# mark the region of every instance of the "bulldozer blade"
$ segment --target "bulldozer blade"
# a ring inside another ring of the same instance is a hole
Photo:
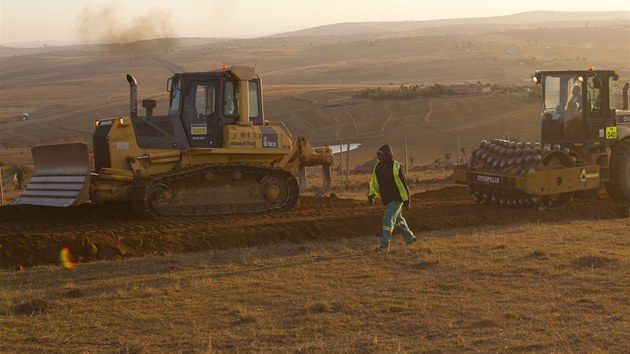
[[[88,147],[81,138],[67,138],[43,141],[31,149],[34,163],[34,169],[33,176],[22,195],[14,199],[13,205],[28,205],[62,207],[74,206],[84,203],[89,200],[90,173],[90,161]]]

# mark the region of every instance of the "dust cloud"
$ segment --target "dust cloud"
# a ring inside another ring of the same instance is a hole
[[[127,10],[122,6],[118,6],[111,3],[98,8],[91,6],[85,7],[78,17],[76,27],[77,31],[82,42],[99,44],[109,51],[123,54],[130,54],[134,56],[149,54],[171,50],[177,43],[176,32],[172,24],[171,14],[164,10],[154,8],[149,10],[144,14],[131,19],[125,23],[121,18]]]

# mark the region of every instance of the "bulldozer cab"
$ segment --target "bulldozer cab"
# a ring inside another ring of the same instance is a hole
[[[615,82],[618,78],[614,71],[596,70],[586,70],[584,71],[563,71],[537,72],[534,77],[534,82],[542,85],[542,112],[541,139],[542,143],[557,144],[564,146],[570,146],[574,144],[601,145],[608,146],[614,144],[616,136],[615,99],[614,92]]]
[[[240,79],[230,71],[214,71],[203,73],[190,73],[176,74],[169,80],[168,87],[170,94],[169,116],[171,121],[180,121],[185,131],[189,146],[194,147],[221,147],[223,143],[223,126],[242,122],[241,113],[244,105],[248,104],[247,124],[262,125],[264,121],[260,77],[254,77],[242,83],[248,86],[248,91],[246,95],[242,94]],[[245,103],[241,96],[248,96]]]

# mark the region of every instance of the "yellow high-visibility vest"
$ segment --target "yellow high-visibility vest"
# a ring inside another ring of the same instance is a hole
[[[401,166],[396,160],[393,164],[393,169],[394,179],[400,194],[402,201],[406,201],[410,199],[406,189],[401,180],[399,175]],[[374,167],[369,186],[369,191],[368,195],[376,195],[380,196],[378,180],[376,174],[376,166]]]

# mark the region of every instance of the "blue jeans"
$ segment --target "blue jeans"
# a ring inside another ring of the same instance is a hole
[[[392,201],[386,205],[383,217],[383,229],[380,243],[380,247],[384,248],[388,248],[391,242],[392,234],[395,226],[399,226],[407,242],[413,241],[414,236],[413,232],[409,228],[402,214],[403,201]]]

